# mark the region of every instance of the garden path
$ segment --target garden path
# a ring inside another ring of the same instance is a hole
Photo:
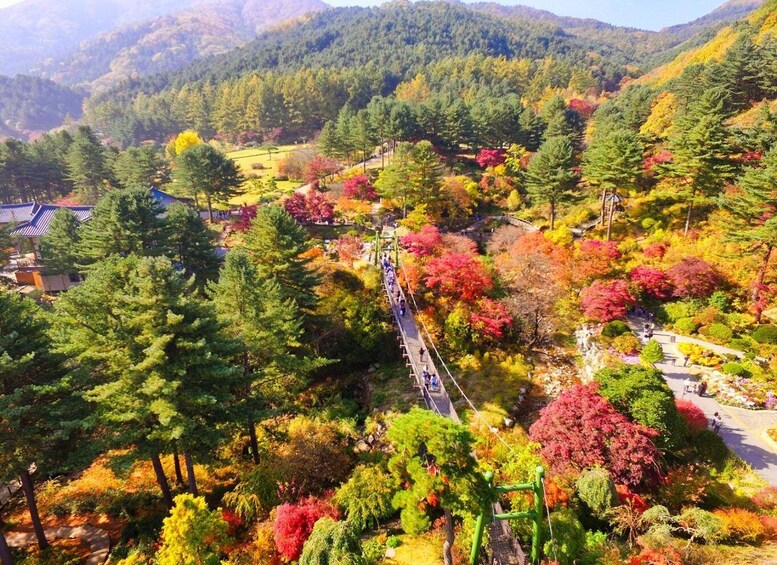
[[[47,528],[44,531],[46,537],[50,542],[57,539],[74,538],[79,538],[89,544],[91,553],[84,563],[88,565],[101,565],[107,560],[110,549],[110,539],[105,530],[87,525],[74,527],[66,526]],[[34,532],[7,532],[5,536],[9,547],[23,547],[37,542]]]
[[[702,409],[709,421],[717,411],[722,415],[722,427],[719,434],[730,449],[746,462],[771,485],[777,486],[777,454],[762,436],[768,427],[777,426],[777,411],[767,410],[747,410],[720,404],[712,396],[699,397],[691,393],[684,393],[683,381],[688,377],[693,381],[697,380],[698,371],[694,366],[682,367],[684,355],[679,352],[678,345],[682,343],[695,343],[711,349],[719,353],[742,354],[742,352],[700,340],[680,335],[669,331],[656,329],[653,338],[661,345],[664,352],[664,361],[654,364],[663,374],[667,383],[674,393],[676,398],[686,398]],[[644,321],[629,320],[639,335]]]

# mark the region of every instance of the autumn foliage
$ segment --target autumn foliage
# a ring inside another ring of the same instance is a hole
[[[575,267],[576,275],[581,279],[589,279],[603,276],[611,272],[614,266],[614,262],[620,258],[621,256],[617,243],[612,241],[592,240],[584,240],[579,245],[577,252]]]
[[[629,308],[635,303],[635,299],[630,293],[627,282],[622,280],[615,280],[611,281],[596,281],[581,292],[581,302],[586,318],[594,321],[605,322],[624,318]]]
[[[345,181],[344,186],[343,194],[348,198],[364,200],[376,200],[378,196],[368,176],[366,175],[358,175]]]
[[[284,206],[286,210],[297,222],[304,223],[331,223],[334,219],[334,208],[323,193],[315,190],[310,190],[305,194],[296,192],[286,200]]]
[[[714,267],[699,258],[687,257],[672,267],[667,273],[675,287],[674,296],[688,298],[704,298],[709,296],[723,284],[722,276]]]
[[[706,429],[707,429],[707,419],[703,411],[695,404],[689,400],[677,399],[676,398],[675,403],[678,412],[692,433],[698,433]]]
[[[633,423],[617,411],[590,385],[577,385],[560,394],[557,399],[542,410],[539,419],[530,427],[530,438],[542,444],[542,458],[549,462],[554,472],[563,474],[596,466],[600,466],[610,471],[617,484],[637,485],[656,476],[660,454],[651,440],[658,434],[655,430]]]
[[[310,496],[296,504],[284,504],[278,507],[273,532],[277,552],[288,561],[293,561],[298,559],[302,551],[303,545],[310,535],[317,520],[325,516],[338,519],[338,512],[330,503]]]
[[[470,317],[470,323],[473,329],[482,336],[494,340],[498,340],[502,338],[509,327],[512,323],[512,318],[504,305],[494,300],[488,298],[484,298],[477,302],[475,311],[473,311]]]
[[[410,252],[421,257],[433,254],[437,248],[441,245],[442,239],[438,227],[431,225],[425,225],[417,233],[409,233],[401,238],[401,244]]]
[[[504,150],[500,149],[495,149],[485,148],[481,150],[476,158],[478,165],[483,168],[497,166],[502,164],[505,162],[506,154]]]
[[[309,183],[323,179],[336,173],[339,171],[340,167],[338,163],[335,159],[319,155],[316,155],[307,165],[304,174],[304,182]]]
[[[430,260],[426,267],[426,276],[424,280],[427,287],[431,289],[438,289],[443,295],[460,299],[466,301],[473,301],[485,295],[493,287],[493,282],[482,263],[473,255],[462,253],[448,253],[440,257]]]
[[[670,277],[662,270],[655,268],[643,266],[639,266],[631,270],[629,274],[629,278],[637,287],[648,295],[663,300],[671,298],[674,289]]]

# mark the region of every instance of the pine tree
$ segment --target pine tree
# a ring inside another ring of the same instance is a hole
[[[218,273],[219,263],[215,247],[215,235],[196,212],[182,204],[175,204],[169,207],[165,220],[167,237],[166,242],[166,253],[183,271],[187,277],[194,276],[196,285],[201,288],[209,281],[215,279]]]
[[[130,148],[120,153],[113,164],[113,172],[118,183],[125,188],[142,188],[147,189],[153,186],[158,186],[170,182],[170,173],[168,164],[153,147],[147,146],[138,148]]]
[[[176,157],[177,168],[175,172],[176,180],[190,191],[195,198],[201,193],[205,195],[210,221],[213,222],[212,202],[225,201],[238,194],[244,179],[235,162],[211,146],[204,144],[198,144],[184,151]]]
[[[327,156],[336,158],[341,157],[339,149],[339,142],[335,124],[331,121],[325,122],[325,124],[317,140],[317,149],[323,154]]]
[[[584,155],[582,166],[583,174],[588,183],[602,189],[602,223],[604,219],[605,207],[609,193],[610,210],[607,219],[607,238],[609,242],[616,198],[618,194],[618,189],[632,187],[640,177],[642,169],[642,149],[635,133],[626,129],[619,129],[616,123],[615,130],[598,131]]]
[[[573,190],[576,185],[576,177],[572,170],[573,162],[572,146],[567,138],[556,136],[545,141],[530,163],[526,175],[526,188],[529,195],[535,201],[548,203],[550,207],[549,221],[551,231],[555,226],[556,211],[558,204],[571,201],[574,196]]]
[[[82,369],[86,399],[94,404],[97,419],[108,435],[110,445],[119,448],[135,447],[139,455],[151,458],[166,504],[171,505],[171,493],[158,456],[178,446],[185,452],[190,491],[196,495],[197,489],[192,457],[207,458],[224,438],[237,393],[246,387],[241,373],[228,363],[237,350],[237,344],[226,335],[212,308],[192,293],[192,286],[174,269],[168,258],[131,256],[124,258],[113,256],[95,265],[84,282],[61,297],[56,304],[55,328],[60,350]]]
[[[10,249],[12,245],[11,228],[10,224],[4,226],[0,226],[0,265],[4,264],[8,260],[10,256]]]
[[[38,543],[42,549],[48,546],[39,516],[35,498],[33,480],[28,468],[34,463],[45,474],[61,471],[68,459],[73,460],[79,452],[75,439],[87,416],[86,408],[63,367],[63,357],[53,351],[46,322],[39,308],[34,302],[11,293],[0,292],[0,483],[4,484],[20,475]]]
[[[726,93],[718,88],[706,90],[698,100],[690,105],[687,111],[676,120],[674,136],[670,140],[670,149],[673,155],[673,161],[667,169],[667,175],[680,181],[685,185],[680,194],[688,200],[688,207],[684,232],[686,236],[690,228],[694,204],[719,194],[724,184],[733,175],[733,168],[728,157],[729,149],[728,132],[724,122],[727,117],[725,110]]]
[[[137,188],[111,191],[99,200],[92,213],[92,218],[80,230],[81,237],[79,255],[86,264],[99,261],[113,254],[124,256],[134,253],[140,255],[159,255],[164,248],[167,236],[163,215],[165,210],[153,197],[147,189]]]
[[[289,393],[297,389],[301,378],[317,363],[307,359],[301,354],[302,316],[294,300],[283,297],[279,284],[273,279],[262,279],[249,256],[241,251],[233,251],[227,257],[217,283],[210,283],[208,291],[219,318],[231,336],[241,343],[240,360],[246,378],[251,382],[240,412],[248,429],[254,463],[259,464],[258,446],[255,431],[255,423],[259,413],[271,404],[278,405],[286,400]]]
[[[439,156],[435,151],[431,142],[425,140],[417,143],[413,146],[410,156],[407,180],[412,206],[424,204],[438,206],[440,205],[440,189],[442,181],[443,167]]]
[[[41,238],[40,249],[41,256],[47,269],[53,272],[66,274],[78,272],[80,242],[81,238],[81,222],[69,208],[59,208],[54,214],[50,223],[48,233]]]
[[[91,129],[85,126],[80,126],[75,134],[67,156],[68,177],[73,183],[76,191],[84,202],[91,203],[95,202],[107,187],[108,172],[106,152],[104,147]]]
[[[310,268],[310,259],[303,255],[311,248],[305,232],[283,208],[274,205],[261,208],[253,222],[251,228],[246,232],[244,248],[258,268],[259,276],[263,279],[274,279],[279,284],[283,298],[294,300],[300,309],[311,312],[317,302],[315,288],[320,282],[319,276]]]
[[[757,252],[761,254],[761,262],[757,272],[752,298],[759,321],[763,307],[760,303],[760,297],[764,287],[764,281],[768,272],[772,253],[777,243],[777,148],[773,148],[764,157],[759,168],[748,169],[738,180],[737,185],[739,190],[732,194],[722,196],[719,200],[720,206],[728,213],[723,227],[726,233],[727,240],[741,244],[745,253],[750,254]]]
[[[375,184],[375,188],[382,197],[393,200],[401,201],[403,213],[403,218],[407,216],[408,201],[410,196],[409,191],[408,180],[410,173],[410,166],[411,154],[413,146],[408,143],[400,143],[395,149],[392,161],[385,168],[381,170]]]

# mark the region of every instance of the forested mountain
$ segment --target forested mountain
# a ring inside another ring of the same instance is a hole
[[[77,48],[79,43],[101,32],[120,26],[174,12],[191,6],[192,0],[25,0],[12,6],[0,9],[0,74],[12,74],[28,72],[31,68],[46,58],[62,55]]]
[[[708,14],[690,22],[669,27],[663,29],[660,33],[665,33],[677,35],[684,38],[688,38],[704,30],[714,26],[735,21],[744,18],[759,7],[764,4],[764,0],[729,0]]]
[[[65,57],[46,60],[32,69],[33,73],[42,75],[67,84],[87,84],[96,89],[110,86],[130,77],[137,77],[180,68],[200,58],[221,54],[243,45],[255,37],[258,32],[276,23],[308,13],[328,9],[327,5],[318,0],[200,0],[191,8],[172,14],[120,27],[83,42],[75,52]]]
[[[62,124],[66,116],[80,118],[83,95],[67,87],[58,84],[50,80],[21,75],[12,78],[0,76],[0,137],[11,136],[23,138],[32,131],[46,131]]]

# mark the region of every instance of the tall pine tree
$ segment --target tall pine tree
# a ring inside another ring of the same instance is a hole
[[[109,174],[106,151],[104,147],[90,128],[85,126],[80,126],[75,134],[67,156],[68,178],[72,181],[76,191],[84,203],[94,203],[109,187]]]
[[[536,202],[543,202],[549,204],[549,216],[550,230],[554,229],[558,204],[570,202],[573,198],[577,180],[572,168],[574,164],[572,146],[568,138],[560,136],[550,138],[544,142],[529,164],[526,175],[526,189],[531,198]]]
[[[66,274],[78,272],[79,256],[79,249],[81,237],[81,222],[69,208],[60,208],[54,214],[50,223],[48,233],[41,238],[40,249],[41,256],[47,269],[53,272]]]
[[[214,280],[218,274],[219,260],[216,254],[215,243],[215,235],[195,211],[181,204],[175,204],[169,207],[165,220],[167,230],[166,253],[183,271],[187,277],[194,276],[197,287],[202,287],[210,280]]]

